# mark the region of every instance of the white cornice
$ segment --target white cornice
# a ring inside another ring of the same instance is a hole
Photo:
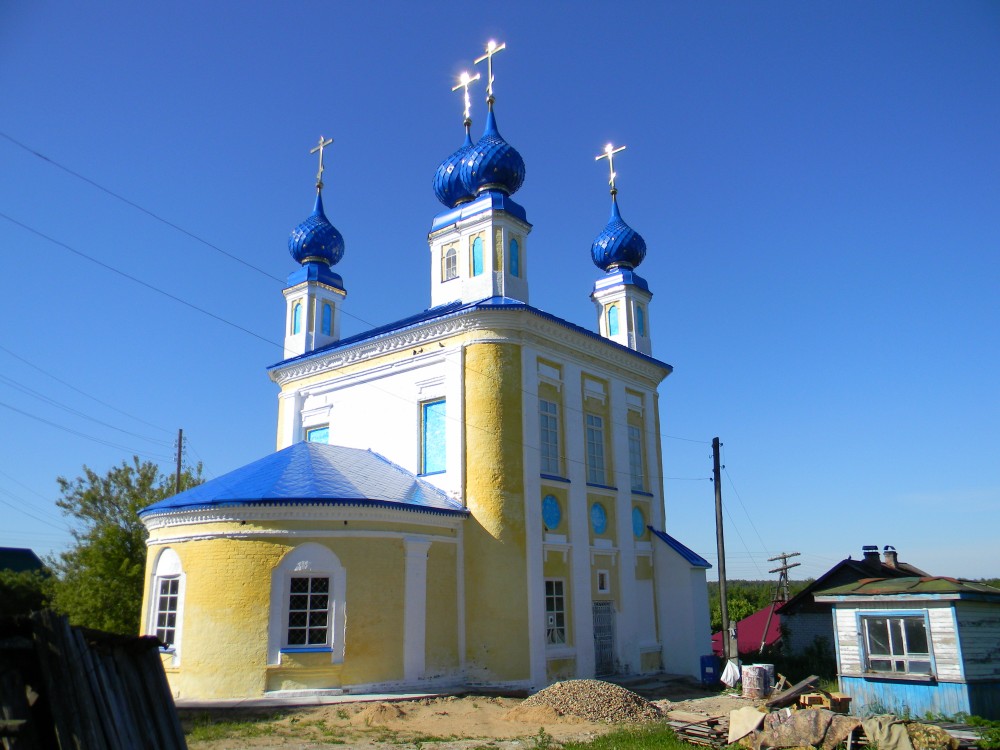
[[[603,339],[583,333],[529,310],[521,309],[502,309],[478,310],[470,309],[400,331],[385,334],[381,336],[271,370],[270,378],[280,385],[323,372],[330,372],[345,366],[442,340],[464,333],[477,332],[476,341],[530,343],[540,349],[559,352],[587,360],[594,370],[603,370],[609,377],[626,371],[647,387],[653,389],[669,374],[665,367],[641,358]]]
[[[141,519],[150,532],[161,529],[181,526],[220,523],[236,523],[256,521],[312,521],[322,523],[353,521],[399,523],[422,526],[436,526],[455,529],[459,529],[466,516],[435,511],[411,506],[412,510],[355,505],[338,505],[320,504],[306,505],[271,504],[190,510],[169,511],[146,516]]]
[[[395,539],[406,540],[412,538],[412,532],[392,531],[310,529],[252,529],[248,530],[236,529],[231,530],[195,533],[182,533],[162,536],[147,540],[147,547],[161,546],[194,541],[200,541],[223,538],[228,539],[290,539],[313,538],[353,538],[376,539]],[[458,537],[433,534],[421,534],[421,541],[458,544]]]

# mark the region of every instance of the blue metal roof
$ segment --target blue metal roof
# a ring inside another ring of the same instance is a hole
[[[712,568],[711,564],[702,557],[665,532],[657,530],[651,526],[646,527],[658,538],[679,554],[694,567],[699,567],[707,569]]]
[[[525,209],[508,195],[496,190],[483,190],[472,202],[461,203],[436,215],[432,221],[432,232],[451,225],[487,210],[498,211],[503,211],[527,223]]]
[[[300,442],[196,487],[142,509],[140,515],[225,507],[261,505],[365,505],[464,516],[468,511],[441,490],[372,451],[317,443]]]
[[[461,203],[472,200],[474,195],[465,185],[461,178],[461,165],[473,146],[469,130],[470,121],[467,121],[465,132],[465,140],[462,146],[445,159],[437,168],[432,182],[432,186],[436,196],[447,208],[453,208]]]
[[[622,219],[616,198],[612,192],[612,206],[610,220],[592,244],[592,260],[602,270],[609,271],[619,267],[626,268],[634,268],[642,262],[646,253],[646,244],[643,238]]]
[[[311,260],[333,265],[337,264],[344,254],[345,244],[342,235],[329,221],[324,213],[321,191],[318,189],[313,213],[291,231],[289,242],[289,250],[295,261],[304,264]]]
[[[524,311],[551,321],[573,331],[601,341],[610,347],[617,348],[638,358],[664,368],[670,373],[673,369],[671,365],[612,341],[589,329],[584,328],[518,300],[506,297],[491,297],[473,302],[455,301],[431,308],[412,316],[344,339],[302,355],[278,362],[268,367],[268,371],[289,365],[294,362],[303,361],[358,344],[419,326],[432,321],[476,311],[497,310]]]
[[[512,196],[521,186],[525,178],[526,170],[523,159],[516,149],[502,138],[498,130],[492,103],[490,103],[487,116],[484,134],[479,140],[467,153],[465,159],[461,162],[460,175],[466,189],[471,194],[477,194],[483,190],[498,190]]]

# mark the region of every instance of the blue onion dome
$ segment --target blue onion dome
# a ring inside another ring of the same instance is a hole
[[[592,257],[595,264],[604,271],[611,271],[621,268],[636,268],[643,260],[646,253],[646,244],[643,238],[621,218],[616,198],[613,193],[611,216],[608,223],[592,244]]]
[[[453,208],[462,203],[470,202],[474,197],[466,187],[461,177],[461,165],[473,146],[469,129],[472,121],[466,120],[466,129],[465,141],[461,147],[443,161],[436,170],[433,181],[433,188],[436,196],[447,208]]]
[[[475,194],[485,190],[497,190],[509,195],[513,194],[522,186],[525,176],[525,164],[517,150],[503,139],[498,131],[492,105],[489,108],[484,134],[469,152],[461,167],[461,178],[470,193]]]
[[[331,266],[339,262],[343,256],[345,245],[342,235],[329,221],[325,215],[322,202],[321,191],[317,190],[316,202],[312,214],[292,230],[289,240],[289,250],[293,258],[299,263],[319,262]]]

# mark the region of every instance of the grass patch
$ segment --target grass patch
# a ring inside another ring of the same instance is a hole
[[[651,724],[618,729],[586,742],[567,742],[562,744],[563,750],[692,750],[693,746],[678,739],[672,729],[663,725]]]
[[[276,729],[273,722],[281,717],[277,715],[271,715],[255,717],[248,717],[238,720],[220,720],[209,714],[200,714],[194,716],[186,733],[186,738],[189,742],[212,741],[233,738],[247,738],[267,736],[275,733]]]

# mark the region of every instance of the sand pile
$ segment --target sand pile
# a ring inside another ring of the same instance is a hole
[[[560,717],[573,717],[583,720],[613,723],[637,723],[661,719],[661,713],[653,704],[635,693],[617,685],[603,681],[586,679],[558,682],[535,694],[507,713],[505,718],[519,721],[547,717],[551,720]]]

